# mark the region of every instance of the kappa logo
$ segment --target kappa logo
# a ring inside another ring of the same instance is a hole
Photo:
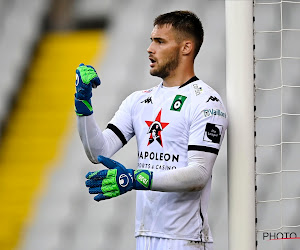
[[[150,134],[149,140],[147,146],[154,142],[156,140],[163,148],[163,145],[161,133],[164,129],[169,123],[161,122],[161,115],[162,109],[161,109],[155,119],[155,121],[145,121],[149,128],[147,133]]]
[[[206,126],[204,134],[203,140],[208,142],[217,143],[219,144],[221,140],[221,136],[223,128],[223,126],[221,125],[209,123],[207,123]]]
[[[140,103],[147,103],[145,104],[149,103],[153,104],[151,95],[150,97],[147,98],[143,101]]]
[[[213,96],[210,96],[206,102],[213,101],[219,102],[220,101],[217,97]]]

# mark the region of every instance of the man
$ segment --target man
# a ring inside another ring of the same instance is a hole
[[[78,119],[78,127],[80,136],[88,158],[94,163],[101,163],[109,169],[87,173],[86,185],[96,201],[113,198],[133,189],[137,189],[136,210],[136,227],[135,232],[137,249],[170,249],[174,250],[185,249],[189,250],[196,249],[211,250],[213,241],[208,223],[207,210],[211,187],[212,169],[217,156],[228,124],[226,110],[220,97],[217,92],[195,76],[194,69],[194,60],[199,51],[203,41],[203,30],[201,22],[196,15],[188,11],[175,11],[158,16],[154,21],[154,26],[151,36],[151,42],[148,51],[150,63],[150,74],[162,78],[162,82],[157,86],[147,90],[135,92],[124,100],[105,130],[101,131],[94,120],[91,102],[92,88],[99,85],[100,81],[93,67],[81,65],[77,68],[75,107]],[[121,164],[109,158],[126,144],[135,134],[138,146],[138,161],[137,170],[127,169]]]

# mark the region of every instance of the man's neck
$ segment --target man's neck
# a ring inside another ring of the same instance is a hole
[[[186,61],[181,63],[180,63],[176,69],[174,71],[170,72],[169,76],[163,78],[163,86],[167,87],[171,87],[180,86],[186,82],[194,76],[195,76],[194,67],[194,66],[193,62]]]
[[[195,76],[195,75],[194,71],[191,72],[183,74],[171,75],[163,79],[163,86],[167,87],[171,87],[180,86],[189,80],[193,77]]]

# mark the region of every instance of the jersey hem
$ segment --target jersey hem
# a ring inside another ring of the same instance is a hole
[[[201,239],[201,238],[200,234],[199,237],[190,236],[180,235],[169,235],[165,233],[156,232],[142,231],[138,231],[140,232],[135,232],[135,237],[142,236],[154,237],[158,238],[162,238],[180,240],[184,240],[197,241],[207,243],[213,243],[213,239],[210,237],[206,238],[208,239],[206,240]]]

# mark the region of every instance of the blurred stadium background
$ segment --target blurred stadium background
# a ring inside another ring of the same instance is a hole
[[[41,250],[66,250],[96,250],[135,249],[134,228],[135,200],[135,192],[131,192],[114,200],[96,203],[88,193],[84,185],[86,172],[98,169],[100,167],[89,162],[85,154],[76,129],[76,119],[73,109],[75,70],[79,63],[94,64],[103,84],[93,94],[93,105],[96,118],[101,128],[105,127],[124,98],[135,90],[148,88],[158,84],[160,79],[149,76],[149,63],[146,50],[149,45],[153,19],[160,13],[181,9],[194,11],[202,20],[205,32],[204,44],[196,61],[196,75],[215,88],[225,100],[225,5],[223,0],[153,0],[149,1],[131,0],[0,0],[0,73],[0,124],[1,128],[0,149],[0,249]],[[214,168],[213,179],[213,186],[209,211],[209,218],[215,241],[215,249],[227,250],[227,182],[226,137]],[[115,155],[114,159],[119,160],[126,166],[135,168],[137,159],[134,139],[124,149]],[[299,221],[299,205],[298,209],[291,211],[292,217]],[[263,68],[272,76],[278,71],[274,68]],[[274,158],[261,156],[271,166]],[[262,50],[270,48],[270,44],[262,42]],[[300,243],[285,249],[299,249]],[[265,242],[263,249],[281,249],[274,247],[270,248]],[[299,75],[299,66],[298,73],[291,73],[295,80]],[[278,18],[277,14],[270,14],[274,21]],[[294,194],[299,196],[299,184]],[[291,164],[300,160],[298,155]],[[271,180],[263,183],[275,183]],[[274,44],[274,50],[279,49]],[[260,101],[268,100],[263,97]]]

